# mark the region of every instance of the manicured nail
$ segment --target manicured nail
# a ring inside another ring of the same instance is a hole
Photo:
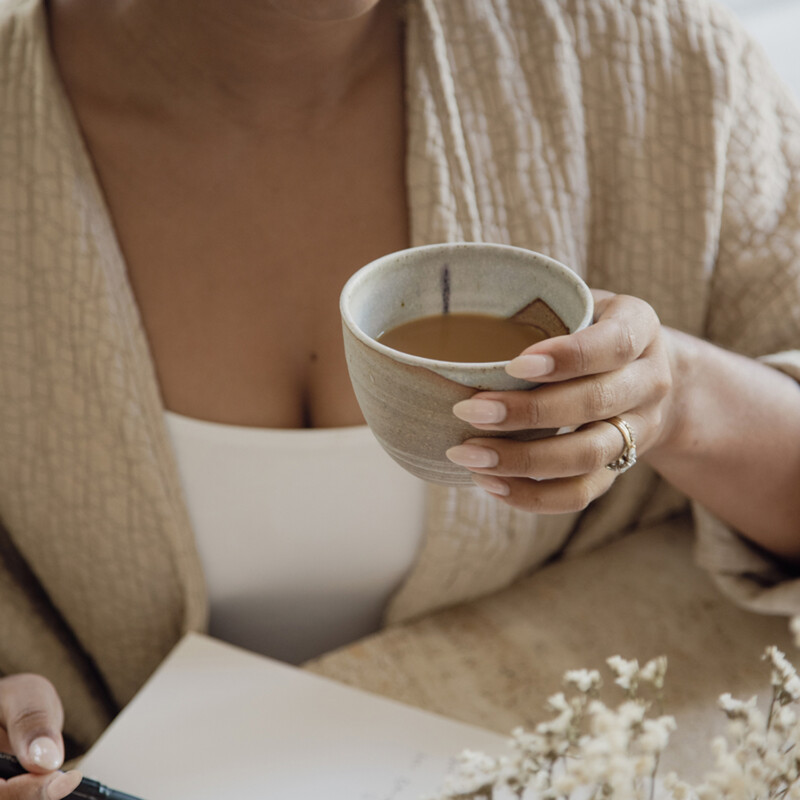
[[[472,399],[457,402],[453,407],[453,413],[462,420],[472,424],[489,424],[502,422],[506,416],[506,406],[501,402],[492,400]]]
[[[532,354],[530,355],[521,355],[512,360],[506,365],[505,370],[510,376],[522,379],[534,379],[548,374],[552,372],[555,366],[554,358],[548,355]]]
[[[32,762],[46,770],[53,770],[58,768],[62,764],[62,759],[60,749],[56,743],[48,737],[39,737],[32,742],[29,748],[29,756]]]
[[[452,447],[446,451],[446,456],[455,464],[466,467],[481,468],[493,467],[498,464],[499,458],[497,452],[487,447],[465,444]]]
[[[47,795],[50,800],[61,800],[74,791],[78,786],[82,779],[82,774],[77,771],[73,770],[65,773],[60,773],[53,778],[47,785]]]
[[[496,476],[480,475],[472,475],[472,479],[476,485],[493,495],[506,496],[510,495],[510,488],[507,482],[495,477]]]

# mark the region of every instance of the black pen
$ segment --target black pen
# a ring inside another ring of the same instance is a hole
[[[83,778],[77,788],[64,799],[75,798],[79,800],[125,800],[141,800],[131,795],[111,789],[92,779]],[[8,779],[28,772],[13,755],[0,752],[0,778]]]

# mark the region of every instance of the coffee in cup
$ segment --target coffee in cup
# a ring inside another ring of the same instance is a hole
[[[458,243],[416,247],[390,254],[371,262],[353,275],[343,289],[340,301],[346,358],[351,381],[365,420],[384,449],[403,467],[423,480],[450,485],[471,485],[471,472],[447,460],[446,450],[476,435],[528,439],[551,435],[556,431],[481,432],[454,416],[452,406],[480,390],[529,390],[537,384],[511,377],[503,367],[532,342],[525,343],[509,355],[506,350],[495,359],[490,350],[488,358],[472,349],[449,351],[442,357],[405,351],[406,344],[387,346],[386,333],[423,327],[423,345],[428,348],[432,337],[424,333],[429,325],[450,330],[464,314],[472,326],[475,315],[501,325],[510,321],[528,326],[540,338],[572,333],[591,324],[593,309],[592,295],[582,279],[566,266],[542,254],[512,246],[476,243]]]

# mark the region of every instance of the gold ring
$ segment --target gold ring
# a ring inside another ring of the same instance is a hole
[[[630,425],[624,420],[617,416],[602,421],[610,423],[618,429],[623,437],[624,441],[624,449],[620,457],[606,466],[606,468],[618,473],[623,473],[629,469],[635,464],[637,460],[635,435]]]

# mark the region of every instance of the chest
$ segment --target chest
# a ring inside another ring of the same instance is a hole
[[[338,300],[342,286],[354,271],[375,257],[408,246],[402,97],[389,95],[382,113],[368,115],[357,109],[333,125],[298,135],[297,130],[276,131],[262,138],[237,134],[166,136],[156,128],[140,125],[135,132],[89,126],[88,137],[153,357],[165,408],[191,417],[261,427],[325,427],[359,424],[363,421],[350,386],[342,349]]]

